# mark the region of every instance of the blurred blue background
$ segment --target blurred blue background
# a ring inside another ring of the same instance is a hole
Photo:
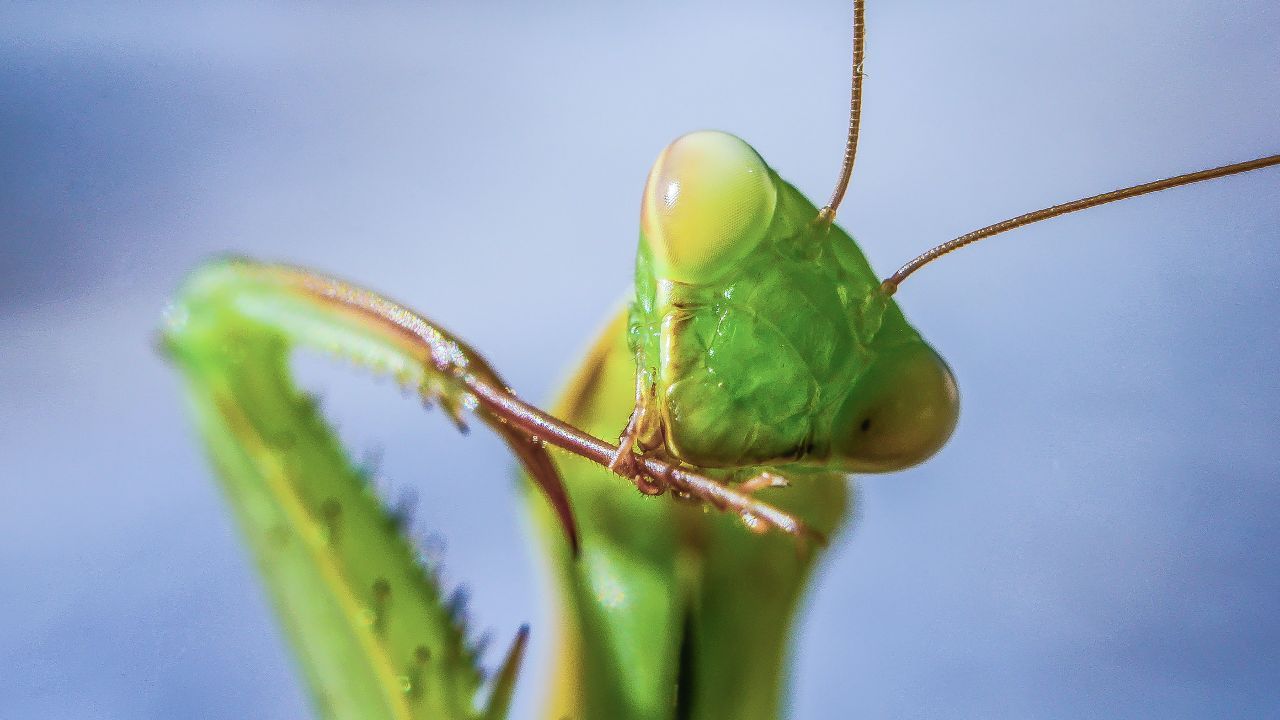
[[[530,7],[514,4],[369,4],[356,11],[327,5],[6,3],[0,6],[0,657],[0,718],[299,718],[308,704],[182,408],[179,379],[151,347],[162,309],[185,272],[213,254],[232,251],[334,271],[419,307],[484,350],[522,394],[546,401],[629,282],[641,188],[651,159],[677,134],[707,126],[739,133],[805,193],[825,198],[836,173],[845,118],[849,8],[833,0],[802,9],[780,3]],[[794,718],[1262,718],[1280,714],[1280,172],[1272,170],[1086,212],[988,242],[920,273],[899,295],[910,317],[956,369],[965,407],[952,443],[924,468],[862,481],[860,522],[831,552],[796,638]],[[1142,0],[1088,3],[896,1],[871,3],[862,151],[843,219],[884,274],[924,247],[1012,214],[1116,186],[1280,151],[1280,6],[1271,0],[1218,3]],[[541,701],[553,623],[507,455],[487,432],[460,439],[444,421],[353,371],[307,360],[302,366],[357,452],[382,452],[389,482],[419,490],[418,527],[443,539],[447,578],[471,587],[475,621],[496,631],[495,650],[526,620],[535,634],[515,717],[531,717]]]

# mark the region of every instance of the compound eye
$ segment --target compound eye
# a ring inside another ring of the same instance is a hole
[[[951,436],[958,418],[958,392],[953,374],[944,361],[928,346],[921,343],[889,351],[876,360],[865,377],[860,379],[838,416],[833,446],[848,470],[856,472],[886,472],[900,470],[921,463],[936,453]]]
[[[762,240],[776,208],[777,192],[768,167],[754,149],[735,136],[723,132],[703,131],[679,137],[662,152],[652,169],[646,185],[642,208],[642,238],[648,245],[660,275],[668,279],[694,284],[710,281],[750,252]]]

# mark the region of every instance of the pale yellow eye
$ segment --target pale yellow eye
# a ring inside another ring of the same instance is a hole
[[[689,283],[705,282],[714,278],[752,250],[764,235],[776,207],[777,193],[767,166],[754,149],[733,135],[714,131],[702,131],[683,136],[664,149],[651,171],[644,194],[642,213],[642,236],[650,249],[658,271],[665,278]]]
[[[883,353],[852,390],[833,428],[833,448],[847,470],[858,472],[890,472],[919,464],[936,453],[951,436],[958,418],[958,394],[954,377],[944,361],[927,345],[921,343],[904,346]]]

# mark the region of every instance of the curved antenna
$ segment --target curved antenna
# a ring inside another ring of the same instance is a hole
[[[860,116],[862,100],[862,87],[864,59],[865,33],[864,0],[854,0],[853,32],[853,68],[851,84],[849,126],[844,157],[838,181],[834,190],[826,205],[819,212],[818,221],[829,225],[834,221],[837,210],[843,199],[849,184],[855,159],[860,125]]]
[[[939,245],[909,261],[883,282],[881,287],[886,294],[892,295],[906,278],[924,266],[940,257],[973,243],[1026,225],[1097,206],[1150,193],[1277,165],[1280,165],[1280,155],[1272,155],[1256,159],[1154,181],[1071,201],[1020,215],[965,234]]]

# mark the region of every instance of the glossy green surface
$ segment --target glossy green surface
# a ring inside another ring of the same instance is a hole
[[[817,208],[767,166],[747,144],[725,133],[701,132],[679,138],[663,152],[647,183],[629,335],[641,374],[656,386],[668,451],[700,468],[794,463],[861,472],[898,470],[925,460],[940,448],[953,430],[959,406],[950,370],[905,320],[896,303],[879,291],[880,283],[854,241],[839,227],[816,223]],[[686,246],[702,249],[709,237],[724,265],[708,272],[700,249],[691,262],[671,249]],[[743,215],[722,211],[743,206],[754,225],[742,225]]]

